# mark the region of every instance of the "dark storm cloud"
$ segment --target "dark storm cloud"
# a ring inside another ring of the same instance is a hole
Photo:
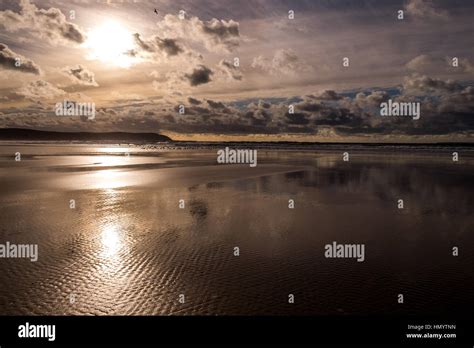
[[[224,103],[216,101],[210,100],[206,100],[207,104],[209,105],[212,110],[219,110],[219,112],[224,113],[229,113],[232,111]]]
[[[260,100],[256,103],[250,103],[247,107],[248,112],[243,111],[243,118],[249,122],[253,126],[261,127],[266,126],[271,122],[273,115],[270,109],[273,105],[263,100]]]
[[[8,46],[0,43],[0,67],[5,69],[34,74],[39,76],[41,72],[39,66],[31,60],[10,50]],[[20,64],[21,65],[17,66],[17,59]]]
[[[336,126],[345,127],[343,129],[352,128],[357,129],[362,126],[368,127],[368,120],[363,120],[363,115],[359,114],[355,114],[344,108],[327,108],[314,117],[313,124],[316,126]]]
[[[305,125],[309,124],[309,117],[307,114],[303,113],[297,113],[289,114],[291,113],[287,113],[285,114],[286,120],[288,125]]]
[[[267,109],[271,107],[271,104],[262,100],[259,100],[258,107],[261,108]]]
[[[190,105],[185,108],[184,116],[195,115],[207,115],[211,113],[211,112],[212,111],[205,107],[194,105]],[[180,107],[181,106],[177,105],[174,107],[174,111],[178,113],[180,111]]]
[[[190,97],[188,97],[188,102],[191,104],[196,105],[200,105],[202,102],[200,100]]]
[[[340,94],[335,91],[285,99],[261,99],[248,104],[207,99],[203,101],[190,97],[186,99],[184,114],[180,114],[179,105],[167,106],[150,103],[118,109],[115,114],[109,112],[96,118],[97,128],[114,129],[122,127],[129,128],[131,124],[136,124],[139,129],[147,130],[151,127],[180,133],[241,134],[280,134],[291,133],[304,135],[325,134],[344,136],[349,135],[375,136],[410,135],[415,136],[457,134],[474,131],[474,87],[453,81],[439,80],[423,76],[407,77],[406,84],[395,93],[393,87],[390,94],[384,89],[368,90],[354,94]],[[421,105],[421,118],[415,121],[410,117],[380,117],[380,103],[390,98],[396,101],[419,101]],[[22,91],[32,97],[43,95],[57,95],[61,93],[52,86],[44,82],[35,84]],[[417,95],[407,94],[406,86],[417,86],[417,89],[428,90],[433,94]],[[16,119],[9,113],[9,125]],[[289,105],[294,105],[294,113],[289,113]]]
[[[143,40],[142,41],[141,37],[139,33],[134,33],[133,35],[135,42],[139,48],[140,48],[145,51],[150,52],[154,52],[154,47],[153,49],[152,45],[148,44]]]
[[[211,75],[213,75],[213,72],[207,67],[203,65],[199,65],[199,66],[193,69],[192,73],[183,75],[188,79],[188,80],[191,86],[197,86],[203,84],[209,83],[211,80]]]
[[[296,109],[303,111],[312,112],[320,111],[323,107],[323,105],[317,102],[313,102],[305,100],[299,103],[295,104]]]
[[[178,45],[176,40],[172,39],[164,39],[156,38],[157,40],[158,47],[159,47],[169,56],[173,56],[177,55],[182,52],[184,52],[184,50]]]
[[[217,109],[225,109],[226,107],[222,102],[218,102],[210,100],[207,100],[208,105],[212,108]]]
[[[316,133],[322,127],[329,127],[341,135],[356,135],[373,134],[386,135],[395,134],[418,135],[430,135],[447,134],[459,132],[473,132],[474,125],[474,87],[462,85],[454,81],[435,79],[425,76],[413,76],[408,78],[399,93],[391,95],[385,90],[372,90],[367,93],[358,93],[353,97],[344,97],[334,91],[326,91],[320,94],[301,97],[296,103],[291,98],[286,102],[272,103],[269,108],[263,108],[270,103],[260,100],[257,104],[253,103],[248,105],[248,110],[241,110],[241,120],[245,120],[253,132],[273,133],[278,132]],[[401,102],[416,101],[421,102],[421,119],[416,121],[408,117],[393,117],[389,118],[380,116],[380,104],[390,99]],[[413,97],[410,93],[414,91],[424,91],[426,95]],[[288,112],[288,105],[293,105],[295,110],[293,114]]]
[[[163,53],[168,57],[172,56],[176,56],[184,52],[184,49],[178,44],[177,40],[168,38],[163,39],[158,36],[153,36],[150,40],[146,40],[146,41],[142,39],[139,33],[135,33],[134,35],[135,42],[139,48],[147,52],[154,53]]]
[[[440,99],[440,104],[437,110],[441,113],[449,112],[456,113],[463,113],[470,114],[471,119],[474,121],[474,86],[468,86],[457,92],[441,96]]]
[[[186,114],[193,115],[209,115],[212,111],[209,109],[205,107],[199,106],[192,106],[187,108]]]
[[[342,96],[338,95],[334,90],[326,90],[321,93],[316,95],[308,95],[307,97],[312,99],[321,100],[334,101],[342,99]]]

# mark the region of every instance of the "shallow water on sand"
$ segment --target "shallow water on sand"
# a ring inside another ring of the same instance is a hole
[[[380,151],[351,153],[350,162],[343,162],[341,152],[263,150],[258,152],[257,168],[246,165],[217,165],[215,150],[142,150],[133,146],[0,146],[0,243],[38,243],[39,257],[37,262],[21,259],[0,259],[0,314],[186,315],[269,314],[436,314],[471,313],[474,306],[474,218],[472,214],[474,205],[473,156],[462,154],[459,162],[453,164],[450,153],[406,155]],[[324,258],[324,246],[333,242],[365,244],[365,260]],[[12,155],[20,151],[23,159],[16,163]],[[452,246],[459,246],[459,257],[452,256]],[[397,294],[404,294],[404,305],[397,304]],[[397,199],[404,199],[404,209],[397,209]],[[288,304],[288,294],[294,294],[296,303]],[[295,209],[288,209],[288,199],[295,200]],[[179,199],[184,199],[185,209],[179,209]],[[239,247],[241,256],[234,256],[234,247]],[[70,199],[75,199],[75,209],[70,208]],[[184,294],[184,303],[179,302],[179,294]]]

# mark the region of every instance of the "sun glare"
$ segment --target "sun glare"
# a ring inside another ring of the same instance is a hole
[[[102,25],[91,30],[88,34],[88,38],[84,46],[90,50],[88,57],[90,59],[96,59],[106,63],[125,68],[130,66],[138,60],[127,53],[134,48],[134,40],[131,32],[126,29],[127,28],[115,21],[108,21]]]
[[[117,229],[117,226],[113,225],[108,225],[103,229],[101,238],[103,250],[103,255],[109,257],[115,255],[119,251],[121,244],[119,233]]]

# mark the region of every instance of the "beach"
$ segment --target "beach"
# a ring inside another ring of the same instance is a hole
[[[474,256],[471,251],[474,244],[474,183],[473,179],[474,156],[472,152],[461,153],[459,162],[452,162],[451,151],[433,152],[408,152],[379,149],[350,151],[350,161],[343,161],[343,150],[308,151],[265,148],[258,150],[258,165],[254,168],[244,164],[217,164],[216,149],[205,148],[181,149],[125,145],[43,144],[4,144],[0,146],[0,243],[34,244],[38,246],[38,260],[11,258],[0,259],[0,313],[6,315],[343,315],[450,314],[468,315],[474,306]],[[362,263],[353,258],[325,258],[325,246],[334,242],[364,244],[366,253]],[[398,294],[404,294],[404,304],[397,303]],[[453,247],[459,247],[459,255],[453,256]],[[15,161],[16,152],[21,153],[21,161]],[[288,303],[290,293],[295,301]]]

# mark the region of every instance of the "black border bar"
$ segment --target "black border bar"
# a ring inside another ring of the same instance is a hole
[[[0,316],[0,347],[6,348],[18,345],[48,346],[77,344],[84,345],[128,345],[213,344],[225,345],[230,344],[372,344],[446,345],[450,346],[459,344],[474,347],[474,326],[472,318],[444,318],[412,316],[399,317],[383,316],[376,317],[356,316],[265,316],[261,317],[239,316],[49,316]],[[405,334],[417,332],[408,329],[408,325],[436,325],[439,324],[455,324],[456,330],[433,330],[433,332],[456,333],[456,338],[435,339],[431,338],[407,338]],[[19,326],[26,323],[40,325],[55,325],[56,337],[54,342],[50,342],[45,338],[18,338]]]

